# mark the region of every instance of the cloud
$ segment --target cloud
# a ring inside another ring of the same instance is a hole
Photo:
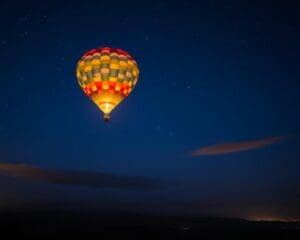
[[[267,138],[251,141],[235,142],[220,144],[212,146],[205,147],[192,151],[191,155],[195,156],[210,155],[215,155],[226,154],[244,151],[247,151],[259,148],[278,143],[287,139],[289,137],[283,136],[278,136],[274,137]]]
[[[149,190],[159,188],[163,184],[159,180],[146,177],[138,176],[121,176],[112,174],[95,172],[89,171],[74,171],[52,170],[44,169],[27,165],[19,164],[0,163],[0,173],[10,176],[34,181],[41,181],[56,184],[78,185],[99,188],[116,188],[121,189],[144,190]]]

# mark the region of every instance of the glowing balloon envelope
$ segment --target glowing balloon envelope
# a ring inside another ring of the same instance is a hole
[[[110,119],[109,113],[132,92],[138,80],[139,70],[136,61],[127,52],[120,49],[115,49],[107,47],[99,48],[93,49],[85,53],[79,61],[77,65],[76,74],[80,86],[84,93],[104,112],[104,120],[107,121]]]

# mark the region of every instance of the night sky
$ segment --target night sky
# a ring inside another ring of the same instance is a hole
[[[197,1],[192,0],[132,1],[44,1],[29,2],[0,1],[0,66],[1,73],[0,104],[0,210],[33,208],[42,206],[83,210],[127,211],[164,214],[211,215],[252,219],[300,219],[300,165],[299,124],[300,120],[299,13],[296,1],[263,1]],[[77,62],[84,53],[92,48],[105,46],[124,49],[135,58],[140,69],[140,76],[136,89],[112,112],[110,123],[104,123],[102,113],[84,94],[78,85],[75,73]]]

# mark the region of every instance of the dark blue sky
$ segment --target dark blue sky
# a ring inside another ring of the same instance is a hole
[[[22,164],[39,168],[72,171],[89,171],[126,176],[142,176],[152,181],[161,181],[161,188],[133,190],[118,188],[96,188],[88,186],[66,186],[0,175],[0,209],[46,204],[68,204],[77,207],[131,210],[151,212],[171,212],[175,214],[212,214],[253,218],[300,218],[299,135],[300,72],[299,63],[300,47],[298,6],[295,1],[264,3],[247,3],[240,1],[163,1],[60,1],[16,3],[12,1],[0,1],[0,59],[1,73],[0,104],[0,155],[2,164]],[[133,55],[140,68],[139,82],[131,95],[112,112],[110,124],[102,122],[102,114],[92,102],[86,97],[78,86],[75,74],[76,63],[87,50],[103,46],[121,48]],[[282,141],[246,151],[193,156],[190,151],[225,143],[240,143],[271,138],[275,136],[288,136]]]

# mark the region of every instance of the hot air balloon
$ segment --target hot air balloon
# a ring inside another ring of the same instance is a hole
[[[121,49],[117,49],[106,47],[100,48],[93,49],[85,53],[77,63],[76,75],[80,86],[84,92],[98,107],[104,114],[104,121],[109,121],[111,111],[131,93],[137,83],[139,74],[139,70],[136,62],[131,55]]]

